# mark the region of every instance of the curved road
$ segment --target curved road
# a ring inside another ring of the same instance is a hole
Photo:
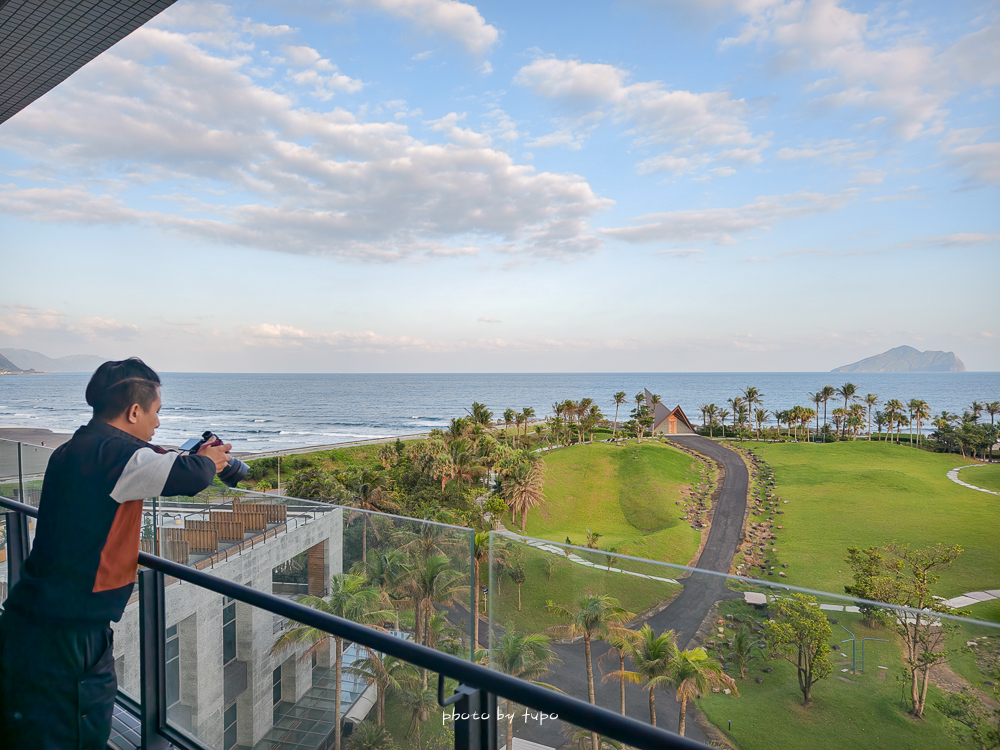
[[[749,476],[746,466],[738,454],[709,439],[694,435],[682,435],[669,438],[722,464],[726,473],[719,499],[716,503],[708,538],[695,568],[727,574],[739,543],[746,509]],[[678,635],[677,644],[685,649],[713,605],[721,599],[740,597],[738,593],[725,589],[725,578],[701,573],[694,573],[680,581],[685,589],[662,611],[646,621],[658,633],[672,628]],[[562,662],[545,678],[546,682],[559,685],[565,692],[585,700],[587,695],[584,649],[581,642],[572,644],[554,644],[553,648]],[[601,683],[597,660],[610,650],[602,642],[593,642],[592,647],[594,662],[596,702],[614,711],[620,706],[619,686],[615,683]],[[559,747],[568,740],[559,730],[560,721],[541,726],[531,723],[516,733],[518,737],[552,747]],[[676,732],[680,706],[669,692],[659,691],[656,703],[657,725]],[[626,714],[644,721],[649,721],[648,693],[639,686],[629,685],[626,689]],[[706,744],[708,739],[689,715],[685,735]],[[612,653],[604,667],[605,672],[619,668],[618,660]]]

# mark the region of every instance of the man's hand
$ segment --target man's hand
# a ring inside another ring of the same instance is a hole
[[[223,470],[228,464],[231,458],[230,454],[231,444],[224,444],[216,445],[204,444],[196,455],[203,455],[208,457],[214,462],[217,474]]]

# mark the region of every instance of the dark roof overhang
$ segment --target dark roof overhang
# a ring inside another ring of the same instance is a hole
[[[0,0],[0,124],[5,121],[66,79],[83,66],[171,5],[176,0]]]

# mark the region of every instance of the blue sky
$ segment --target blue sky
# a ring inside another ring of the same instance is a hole
[[[0,127],[0,346],[119,357],[136,354],[166,371],[822,371],[902,344],[955,351],[972,370],[1000,370],[1000,200],[1000,24],[1000,2],[837,3],[830,0],[635,0],[601,4],[392,0],[222,4],[182,0]]]

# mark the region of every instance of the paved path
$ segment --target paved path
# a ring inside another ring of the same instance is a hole
[[[992,590],[968,592],[957,597],[943,601],[942,603],[953,608],[960,608],[986,601],[1000,599],[1000,589]]]
[[[709,439],[694,435],[670,436],[670,438],[721,463],[726,473],[720,495],[715,505],[712,523],[706,543],[695,567],[727,574],[739,543],[746,507],[749,478],[747,468],[738,454]],[[725,578],[703,573],[696,573],[680,580],[685,589],[661,612],[646,620],[658,633],[671,628],[678,634],[678,644],[685,649],[714,604],[721,599],[738,598],[742,595],[725,588]],[[569,694],[586,699],[587,691],[583,642],[569,644],[555,643],[552,648],[563,662],[544,680],[558,685]],[[594,664],[596,702],[614,711],[620,706],[618,684],[600,682],[598,659],[609,651],[604,642],[593,642],[592,647]],[[656,702],[658,725],[675,732],[679,716],[679,706],[671,691],[660,690]],[[530,725],[518,733],[519,737],[556,748],[567,741],[556,725],[540,727]],[[626,689],[626,710],[628,715],[644,721],[649,721],[648,693],[639,686],[629,685]],[[705,744],[708,740],[689,714],[685,735]],[[612,654],[603,666],[606,672],[619,668],[618,659]]]
[[[989,464],[974,464],[960,467],[951,470],[947,473],[947,477],[955,483],[968,488],[993,495],[1000,495],[1000,492],[991,491],[965,482],[959,479],[958,474],[963,469],[980,466],[985,466]]]
[[[553,544],[547,543],[543,540],[522,536],[507,530],[501,530],[494,533],[522,543],[527,543],[528,546],[557,555],[562,559],[566,559],[571,563],[606,571],[613,573],[619,573],[645,579],[677,584],[677,580],[670,578],[654,576],[595,563],[587,560],[574,553],[565,554],[566,549]]]

